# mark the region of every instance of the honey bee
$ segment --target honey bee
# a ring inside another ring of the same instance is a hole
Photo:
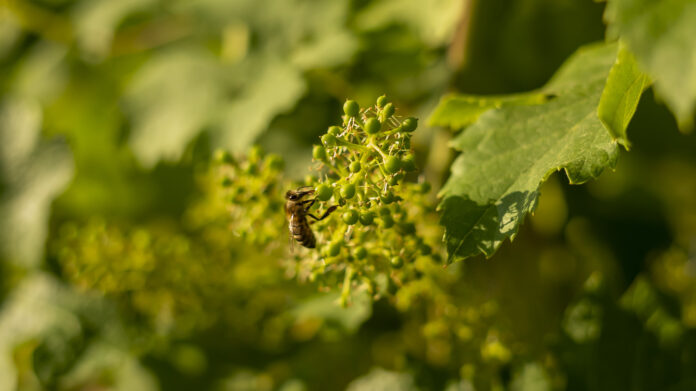
[[[313,232],[310,227],[310,223],[306,217],[310,217],[317,221],[323,220],[339,206],[330,206],[321,217],[317,217],[308,212],[309,210],[316,201],[316,198],[308,199],[303,199],[314,192],[313,188],[304,187],[296,190],[288,190],[285,196],[286,200],[285,209],[286,217],[289,222],[289,229],[291,237],[300,244],[305,247],[311,249],[316,247],[316,239]]]

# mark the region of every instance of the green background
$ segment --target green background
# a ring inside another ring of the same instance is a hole
[[[660,102],[677,99],[658,88],[645,92],[627,132],[632,149],[620,152],[617,168],[582,186],[569,185],[567,177],[557,172],[541,188],[538,209],[525,221],[513,243],[506,241],[492,259],[476,257],[443,269],[438,276],[402,295],[410,300],[356,298],[348,310],[336,305],[337,290],[320,292],[317,284],[289,279],[277,261],[230,233],[221,211],[207,204],[210,189],[202,179],[214,150],[221,147],[243,155],[254,143],[285,158],[287,178],[304,178],[311,163],[311,148],[328,126],[339,122],[343,100],[351,97],[366,106],[385,93],[402,114],[422,118],[412,141],[420,169],[437,190],[448,177],[455,152],[447,146],[453,132],[427,125],[427,119],[445,93],[507,94],[539,89],[580,45],[606,40],[605,3],[576,0],[463,1],[447,0],[202,0],[198,1],[118,0],[6,0],[0,8],[0,390],[382,390],[562,390],[689,390],[696,385],[696,137],[680,133],[671,112]],[[611,39],[632,20],[624,19],[608,34]],[[659,73],[659,61],[647,71]],[[286,236],[273,240],[285,246]]]

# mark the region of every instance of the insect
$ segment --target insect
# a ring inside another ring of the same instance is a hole
[[[314,188],[303,187],[296,190],[288,190],[285,196],[286,200],[285,209],[286,216],[289,222],[289,229],[291,237],[305,248],[316,248],[316,239],[313,232],[310,227],[310,223],[306,217],[310,217],[317,221],[323,220],[331,213],[339,207],[335,205],[330,207],[321,217],[317,217],[308,212],[311,207],[316,201],[316,198],[304,199],[306,197],[314,193]]]

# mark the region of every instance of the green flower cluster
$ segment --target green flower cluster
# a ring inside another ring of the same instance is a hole
[[[192,222],[188,216],[185,229],[175,221],[160,221],[133,226],[105,222],[98,218],[85,223],[65,223],[59,228],[57,238],[51,243],[50,251],[63,276],[80,290],[102,294],[117,303],[123,314],[129,317],[135,332],[148,331],[161,336],[168,335],[180,336],[222,325],[229,332],[247,342],[252,341],[264,346],[274,346],[282,342],[275,336],[283,334],[291,321],[281,315],[288,309],[287,296],[296,291],[296,283],[285,279],[277,261],[257,251],[229,233],[229,229],[222,219],[213,222],[206,217],[204,208],[209,207],[202,202],[188,213],[195,213],[200,220]],[[208,212],[208,216],[223,216],[223,210],[215,204],[215,211]],[[279,319],[263,323],[268,314],[275,314]]]
[[[405,182],[406,177],[417,170],[411,148],[411,136],[417,125],[417,118],[400,119],[395,113],[395,107],[382,95],[373,106],[362,108],[354,101],[349,100],[343,105],[344,114],[342,126],[331,126],[321,138],[321,144],[313,147],[313,159],[319,162],[320,179],[307,183],[315,188],[314,196],[325,205],[339,205],[337,212],[329,218],[311,225],[318,238],[319,251],[297,254],[295,258],[311,279],[324,278],[331,272],[343,272],[343,299],[345,304],[352,286],[363,285],[374,295],[394,293],[397,286],[422,274],[415,265],[416,258],[425,257],[431,261],[440,259],[429,243],[437,241],[436,237],[425,237],[419,228],[425,228],[426,215],[433,210],[426,196],[431,187],[426,183]]]
[[[226,151],[217,151],[215,158],[218,164],[218,172],[219,180],[226,203],[226,208],[230,215],[231,228],[234,234],[239,236],[246,241],[255,245],[266,246],[277,244],[282,226],[282,220],[283,200],[281,195],[287,183],[283,182],[282,172],[284,165],[284,161],[280,156],[273,154],[265,154],[257,145],[251,149],[246,159],[236,159]]]
[[[321,145],[314,145],[313,156],[319,175],[309,175],[303,184],[282,180],[282,158],[272,154],[264,155],[258,147],[253,148],[245,159],[236,159],[226,152],[218,152],[216,158],[218,179],[229,215],[229,225],[234,233],[249,243],[273,250],[286,245],[288,256],[284,257],[287,274],[301,281],[316,281],[326,290],[343,287],[343,304],[347,304],[352,288],[366,289],[373,296],[393,295],[399,286],[422,275],[419,264],[440,262],[442,256],[431,245],[439,243],[436,215],[428,196],[430,185],[426,182],[417,182],[416,166],[411,146],[411,137],[418,124],[415,118],[402,119],[396,115],[394,106],[382,95],[373,106],[362,108],[352,99],[344,104],[343,125],[330,127],[321,138]],[[287,245],[291,237],[283,211],[285,191],[301,187],[312,187],[315,192],[305,199],[317,198],[308,213],[317,216],[335,204],[338,208],[324,220],[316,222],[307,215],[312,233],[316,237],[317,249],[304,249],[297,243]]]

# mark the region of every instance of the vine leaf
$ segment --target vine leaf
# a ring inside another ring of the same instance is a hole
[[[452,146],[462,152],[452,166],[450,177],[440,193],[441,224],[445,227],[444,239],[449,255],[449,261],[481,254],[490,257],[507,237],[513,239],[524,216],[535,209],[540,184],[553,172],[563,169],[572,184],[578,184],[598,176],[605,168],[615,166],[619,148],[598,118],[597,109],[608,76],[616,57],[617,45],[601,44],[579,49],[540,91],[546,95],[556,97],[541,104],[527,106],[509,105],[489,110],[482,114],[475,123],[453,140]]]
[[[607,5],[605,17],[608,23],[608,35],[615,37],[620,37],[635,56],[638,63],[653,79],[655,91],[665,102],[677,119],[681,129],[688,129],[692,128],[696,104],[696,3],[692,0],[666,0],[662,1],[646,0],[610,0]]]
[[[650,84],[649,77],[639,70],[634,56],[621,44],[616,61],[609,74],[606,85],[599,103],[598,112],[599,118],[609,131],[613,138],[629,150],[630,144],[626,135],[626,129],[637,107],[639,99],[643,92]]]
[[[461,129],[475,122],[482,113],[493,108],[497,108],[507,105],[526,105],[543,103],[546,99],[546,95],[538,92],[506,95],[492,95],[482,96],[459,94],[453,94],[443,97],[438,105],[430,117],[429,122],[430,126],[437,126],[448,127],[457,130]]]
[[[11,95],[5,98],[0,104],[0,261],[5,261],[27,268],[37,267],[43,258],[44,244],[47,235],[51,203],[68,185],[73,175],[73,161],[71,152],[64,140],[56,138],[45,140],[40,137],[42,117],[40,106],[36,101]]]
[[[176,161],[180,158],[188,143],[205,128],[209,129],[216,147],[228,148],[240,151],[252,144],[276,115],[292,108],[305,91],[305,85],[299,70],[270,56],[251,57],[244,62],[227,67],[208,53],[180,48],[165,53],[161,53],[140,69],[129,89],[126,101],[128,109],[134,117],[130,145],[142,164],[150,169],[161,160]],[[236,89],[236,95],[226,96],[226,89]]]

